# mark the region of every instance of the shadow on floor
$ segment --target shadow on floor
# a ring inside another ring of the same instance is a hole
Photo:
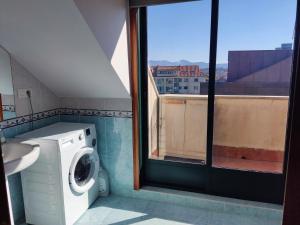
[[[202,225],[280,225],[282,221],[269,220],[271,219],[255,216],[249,216],[225,213],[203,210],[197,208],[185,207],[173,204],[130,198],[115,196],[110,196],[110,197],[98,199],[91,207],[78,221],[75,225],[128,225],[132,224],[141,225],[185,225],[189,224]]]

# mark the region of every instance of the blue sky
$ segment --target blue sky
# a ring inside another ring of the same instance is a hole
[[[293,42],[294,27],[296,10],[296,0],[220,0],[219,19],[218,50],[217,63],[227,63],[227,50],[249,50],[272,49],[279,47],[281,43]],[[148,7],[148,60],[162,60],[177,61],[183,59],[191,61],[199,61],[208,62],[209,56],[210,22],[211,4],[211,0],[198,1]]]

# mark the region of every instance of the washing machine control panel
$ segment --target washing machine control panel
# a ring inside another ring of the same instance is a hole
[[[80,131],[80,133],[78,135],[78,139],[79,143],[82,143],[80,144],[86,146],[95,147],[97,145],[96,136],[96,134],[95,129],[91,128],[87,128],[85,129]]]
[[[78,134],[77,139],[78,137],[78,142],[79,142],[81,146],[89,146],[90,144],[89,145],[90,140],[89,139],[91,138],[87,137],[86,136],[84,131],[82,131]]]
[[[75,135],[65,138],[60,141],[64,149],[72,149],[75,147],[73,146],[82,147],[86,147],[84,146],[91,147],[97,147],[96,132],[94,128],[87,128],[85,129],[79,130],[79,131],[75,133]]]

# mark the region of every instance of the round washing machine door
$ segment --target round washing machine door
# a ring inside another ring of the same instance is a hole
[[[80,150],[74,157],[70,167],[69,178],[70,186],[72,190],[78,193],[83,193],[88,191],[95,183],[97,179],[99,170],[99,158],[97,152],[97,151],[92,148],[88,147],[85,147]]]

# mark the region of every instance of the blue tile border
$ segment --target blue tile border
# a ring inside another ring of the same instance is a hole
[[[31,115],[26,115],[1,121],[0,124],[0,129],[5,129],[20,125],[34,121],[38,121],[38,120],[47,118],[55,116],[67,115],[82,116],[92,116],[105,117],[126,118],[132,118],[132,111],[108,110],[86,109],[61,108],[56,108],[58,109],[54,109],[37,113],[33,114],[33,118]]]
[[[106,110],[88,109],[78,109],[66,108],[62,108],[61,111],[60,115],[72,115],[89,116],[93,116],[108,117],[127,118],[132,118],[132,111],[128,111],[112,110]]]
[[[54,110],[50,110],[37,113],[33,114],[33,118],[31,115],[27,115],[9,119],[1,121],[0,124],[0,129],[5,129],[13,127],[27,123],[34,121],[36,121],[54,116],[59,115],[60,111],[59,109],[52,109]]]
[[[2,105],[2,111],[13,112],[15,112],[15,106],[13,105]]]

